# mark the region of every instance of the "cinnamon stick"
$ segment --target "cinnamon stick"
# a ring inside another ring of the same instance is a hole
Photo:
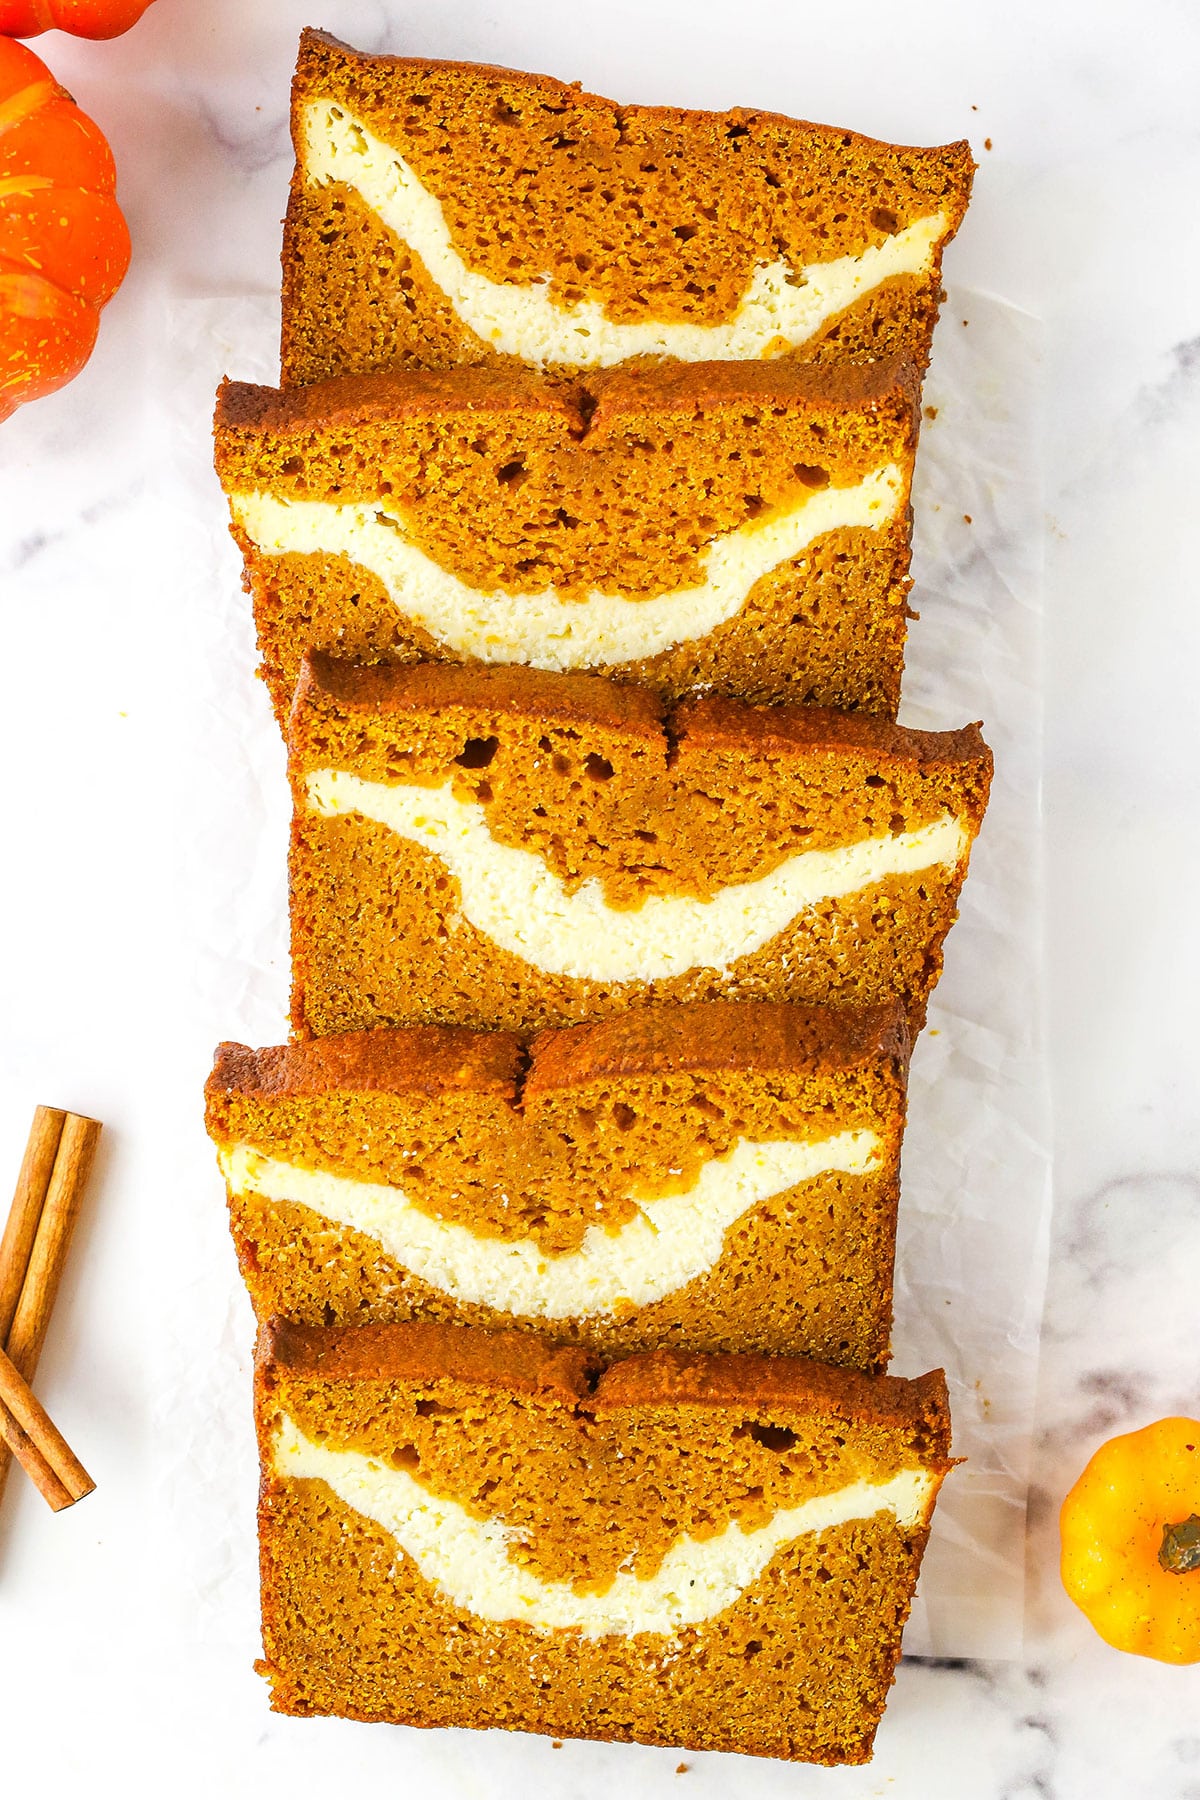
[[[95,1485],[8,1356],[0,1350],[0,1438],[21,1463],[55,1512],[70,1506],[94,1490]]]
[[[24,1381],[31,1382],[40,1355],[101,1128],[99,1121],[67,1112],[19,1297],[4,1349]],[[0,1492],[2,1496],[11,1459],[6,1439],[0,1446]]]
[[[5,1347],[17,1307],[61,1136],[66,1114],[61,1110],[38,1105],[35,1112],[3,1238],[0,1242],[0,1348]]]

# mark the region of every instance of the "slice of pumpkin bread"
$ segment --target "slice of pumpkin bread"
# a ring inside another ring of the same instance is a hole
[[[796,355],[841,361],[904,352],[923,367],[940,300],[942,252],[965,212],[974,165],[966,142],[925,149],[898,146],[751,108],[710,114],[670,107],[622,106],[551,78],[484,66],[362,54],[322,32],[303,33],[291,99],[295,167],[284,232],[282,366],[287,384],[406,363],[432,367],[505,358],[544,368],[589,369],[647,355],[702,361]]]
[[[992,760],[975,726],[940,734],[907,730],[878,719],[811,708],[756,708],[718,697],[686,701],[670,711],[654,691],[589,676],[439,665],[362,668],[313,655],[301,675],[289,736],[294,813],[291,865],[293,1024],[302,1037],[416,1022],[518,1030],[573,1023],[649,1004],[715,998],[877,1005],[901,998],[915,1029],[921,1023],[987,797]]]
[[[658,1346],[793,1353],[866,1369],[886,1365],[909,1038],[900,1006],[865,1009],[715,1002],[635,1011],[592,1025],[543,1032],[526,1048],[515,1035],[432,1028],[358,1033],[256,1051],[223,1044],[206,1088],[206,1118],[227,1183],[232,1233],[256,1313],[327,1324],[386,1323],[416,1318],[540,1331],[546,1337],[589,1344],[607,1356]]]
[[[259,1512],[265,1673],[275,1711],[445,1727],[489,1727],[724,1750],[832,1764],[867,1761],[892,1678],[939,1486],[950,1465],[950,1419],[941,1371],[908,1382],[784,1358],[656,1352],[619,1362],[593,1383],[586,1351],[552,1348],[529,1336],[421,1324],[334,1330],[275,1323],[260,1336],[256,1386],[262,1477]]]
[[[910,367],[893,361],[828,371],[790,363],[638,366],[597,375],[590,392],[490,367],[345,378],[294,391],[226,382],[218,395],[215,457],[253,600],[262,667],[280,723],[285,723],[304,650],[316,648],[362,663],[430,658],[600,671],[679,694],[695,686],[764,701],[811,702],[895,715],[903,663],[910,546],[909,492],[917,433],[918,389]]]

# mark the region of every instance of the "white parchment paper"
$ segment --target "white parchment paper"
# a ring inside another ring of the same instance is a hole
[[[914,1058],[897,1271],[894,1373],[913,1375],[940,1363],[950,1376],[957,1453],[968,1459],[946,1484],[905,1644],[908,1654],[1007,1658],[1021,1653],[1025,1497],[1048,1228],[1048,1107],[1040,1021],[1040,494],[1037,460],[1040,333],[1034,321],[992,298],[956,291],[946,303],[929,380],[916,494],[916,585],[902,721],[941,729],[981,718],[998,763],[994,794],[928,1022]],[[220,1037],[267,1044],[287,1035],[286,849],[288,805],[283,752],[255,666],[250,610],[211,462],[210,417],[219,376],[275,381],[278,301],[258,295],[172,303],[170,392],[161,414],[161,501],[190,630],[188,691],[179,706],[196,773],[174,827],[183,941],[195,946],[188,1010],[195,1053],[195,1164],[179,1184],[173,1230],[183,1273],[158,1321],[154,1406],[162,1488],[152,1514],[169,1533],[173,1581],[162,1599],[183,1642],[249,1659],[257,1642],[256,1481],[249,1384],[253,1326],[224,1227],[223,1191],[198,1124],[209,1049]]]
[[[968,1460],[946,1483],[904,1647],[912,1655],[1017,1657],[1022,1639],[1025,1509],[1050,1213],[1050,1119],[1042,1024],[1041,663],[1042,500],[1039,462],[1041,334],[1037,321],[989,297],[952,289],[944,306],[924,395],[926,409],[915,488],[915,585],[901,722],[939,729],[979,718],[997,761],[991,801],[912,1070],[898,1249],[893,1373],[912,1375],[940,1363],[950,1379],[955,1451]]]

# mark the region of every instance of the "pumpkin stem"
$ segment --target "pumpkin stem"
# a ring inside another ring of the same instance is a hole
[[[1165,1571],[1176,1574],[1200,1572],[1200,1515],[1192,1513],[1187,1519],[1175,1524],[1164,1526],[1162,1544],[1158,1553],[1158,1561]]]

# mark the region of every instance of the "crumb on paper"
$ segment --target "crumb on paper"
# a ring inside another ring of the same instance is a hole
[[[966,328],[970,322],[966,319],[963,319],[961,324]]]
[[[690,1766],[685,1762],[680,1762],[677,1766],[675,1772],[678,1775],[688,1772]]]
[[[989,152],[993,149],[992,138],[988,137],[984,141],[984,149]]]
[[[939,411],[938,407],[931,405],[926,405],[923,410],[924,417],[930,421],[936,420]]]
[[[978,106],[972,102],[971,107],[972,112],[978,112]]]
[[[564,1747],[563,1740],[553,1739],[550,1747],[555,1750],[560,1750]]]
[[[963,521],[970,526],[973,522],[972,515],[965,513],[963,515]]]

